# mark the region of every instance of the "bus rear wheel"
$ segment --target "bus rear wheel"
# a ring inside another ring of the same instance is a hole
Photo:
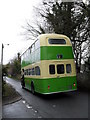
[[[35,94],[35,89],[34,84],[35,83],[31,82],[31,90],[32,94]]]
[[[25,83],[26,82],[22,81],[21,82],[22,89],[26,88],[25,87]]]

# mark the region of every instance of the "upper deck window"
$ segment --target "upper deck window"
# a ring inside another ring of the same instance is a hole
[[[63,39],[50,39],[48,40],[49,44],[66,44],[66,41]]]

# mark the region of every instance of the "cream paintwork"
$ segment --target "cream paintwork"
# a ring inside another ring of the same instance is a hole
[[[70,40],[67,36],[58,34],[43,34],[39,36],[40,44],[40,46],[72,46],[72,44]],[[59,45],[61,44],[49,44],[48,41],[49,38],[61,39],[65,39],[66,43],[67,44],[61,45],[63,44]]]
[[[66,60],[45,60],[35,63],[31,65],[29,65],[25,67],[24,66],[24,70],[34,68],[35,66],[39,66],[40,67],[41,75],[39,76],[34,75],[28,76],[30,75],[25,75],[26,78],[38,78],[42,79],[47,78],[52,78],[63,77],[72,76],[76,76],[76,70],[75,66],[74,59],[68,59]],[[65,72],[64,74],[57,74],[57,70],[56,72],[57,69],[55,68],[55,73],[54,75],[50,75],[49,72],[49,66],[50,64],[54,64],[55,66],[56,67],[57,64],[64,64]],[[72,68],[71,67],[72,71],[71,73],[66,73],[66,64],[71,64],[71,66]]]

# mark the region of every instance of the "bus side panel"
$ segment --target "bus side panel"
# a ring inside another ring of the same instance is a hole
[[[24,78],[25,82],[25,88],[26,88],[30,90],[31,90],[31,79],[29,78]]]
[[[25,88],[29,90],[31,90],[31,81],[33,81],[35,89],[36,92],[43,93],[44,91],[43,87],[44,89],[44,84],[43,79],[31,78],[25,78]]]

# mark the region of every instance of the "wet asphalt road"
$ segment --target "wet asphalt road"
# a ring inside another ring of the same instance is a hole
[[[10,78],[6,78],[6,81],[12,85],[16,90],[17,91],[21,94],[22,98],[21,100],[15,103],[8,105],[3,106],[3,118],[88,118],[88,93],[84,92],[77,91],[65,93],[54,94],[50,95],[41,95],[39,94],[33,95],[31,92],[21,88],[21,85],[19,81],[16,81]]]

